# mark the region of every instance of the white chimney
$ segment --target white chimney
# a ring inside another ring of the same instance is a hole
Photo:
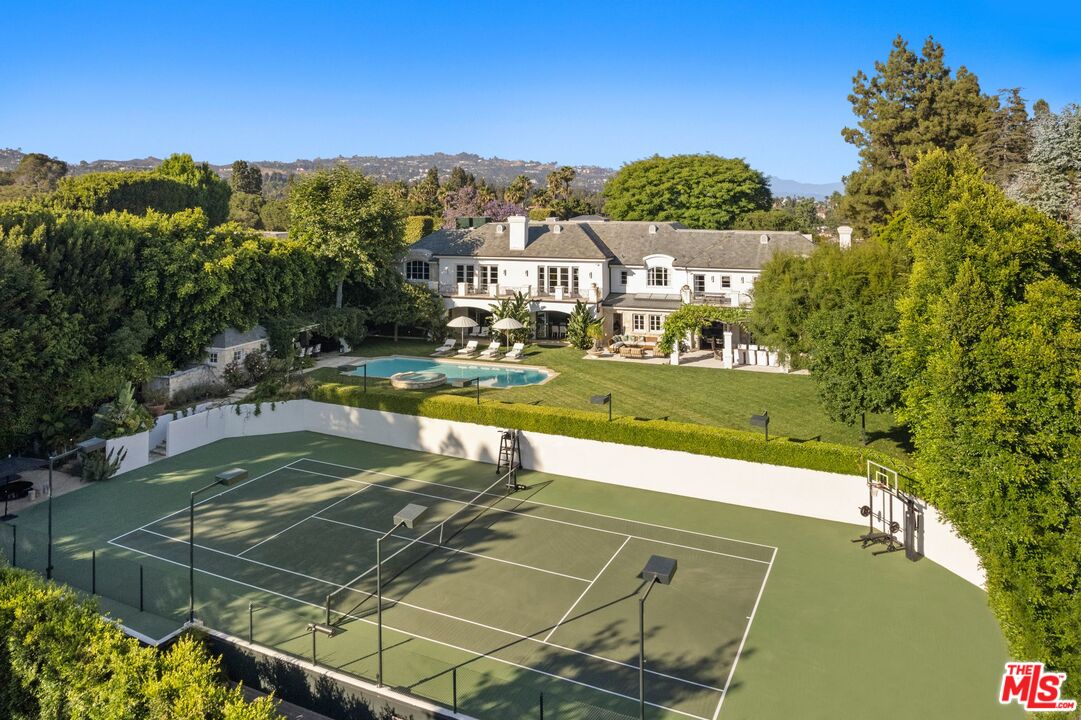
[[[848,226],[839,226],[837,230],[839,241],[839,245],[841,249],[850,249],[852,242],[852,228]]]
[[[507,223],[509,227],[509,249],[519,251],[524,250],[528,242],[528,235],[529,221],[527,216],[516,215],[507,217]]]

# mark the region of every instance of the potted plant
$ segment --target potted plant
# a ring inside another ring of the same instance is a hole
[[[590,324],[587,329],[587,335],[592,341],[592,345],[588,352],[594,355],[602,354],[604,350],[603,342],[605,337],[605,331],[602,323],[598,320]]]
[[[168,398],[164,390],[159,389],[146,389],[144,392],[144,405],[153,417],[157,417],[164,414]]]

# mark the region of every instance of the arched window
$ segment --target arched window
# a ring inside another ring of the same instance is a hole
[[[423,260],[410,260],[406,262],[405,275],[407,280],[430,280],[430,266],[428,262]]]
[[[669,272],[667,267],[650,267],[647,273],[647,285],[653,287],[667,287],[669,284]]]

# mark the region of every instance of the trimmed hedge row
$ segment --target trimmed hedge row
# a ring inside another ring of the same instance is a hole
[[[899,459],[874,450],[815,441],[795,441],[781,437],[772,437],[768,443],[757,433],[710,426],[660,420],[641,420],[625,417],[608,422],[605,414],[578,410],[493,401],[477,405],[474,399],[453,395],[431,395],[364,393],[360,386],[327,382],[311,390],[310,398],[317,401],[362,408],[579,438],[677,451],[777,465],[864,476],[866,460],[872,460],[897,469],[906,478],[912,475]]]
[[[407,244],[411,244],[425,236],[441,228],[442,222],[442,218],[427,216],[417,215],[415,216],[408,216],[405,220],[404,239]]]

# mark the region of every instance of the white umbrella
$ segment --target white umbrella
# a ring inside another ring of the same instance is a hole
[[[493,329],[506,331],[507,335],[507,343],[509,346],[509,331],[514,330],[521,329],[525,326],[520,322],[513,318],[507,317],[497,321],[492,325]]]
[[[448,327],[460,328],[462,331],[462,341],[464,345],[465,328],[473,328],[478,326],[478,322],[467,316],[458,316],[451,320],[447,324]]]

